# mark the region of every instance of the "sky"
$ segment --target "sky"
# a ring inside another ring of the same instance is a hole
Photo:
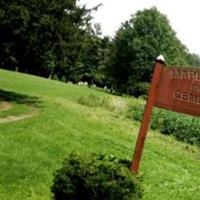
[[[79,4],[83,5],[84,3],[89,8],[93,7],[101,3],[103,4],[97,12],[93,13],[94,18],[92,23],[101,23],[102,33],[107,36],[114,36],[114,35],[121,25],[121,24],[127,20],[139,10],[143,10],[145,8],[150,8],[154,6],[162,13],[166,15],[169,20],[173,30],[177,33],[177,37],[181,40],[183,44],[187,46],[187,47],[191,53],[195,53],[200,55],[200,22],[199,24],[200,16],[200,0],[79,0]]]

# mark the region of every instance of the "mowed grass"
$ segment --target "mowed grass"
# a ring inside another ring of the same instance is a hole
[[[138,99],[112,96],[100,91],[81,86],[67,84],[18,73],[0,70],[0,92],[12,96],[8,100],[16,106],[19,105],[19,111],[21,105],[35,106],[38,113],[31,118],[21,120],[14,122],[0,123],[0,200],[51,200],[51,195],[50,188],[55,170],[61,167],[63,160],[68,156],[71,151],[77,151],[83,154],[94,153],[101,153],[112,154],[120,158],[126,158],[131,159],[140,124],[131,120],[126,117],[126,110],[129,104],[137,103]],[[175,141],[172,137],[166,137],[155,131],[149,131],[142,160],[140,174],[142,175],[144,190],[144,200],[200,200],[200,152],[199,148]]]

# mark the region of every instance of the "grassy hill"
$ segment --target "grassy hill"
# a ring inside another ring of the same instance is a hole
[[[131,120],[126,117],[126,111],[129,105],[137,103],[137,99],[112,96],[96,89],[90,89],[86,87],[63,83],[23,74],[0,70],[0,98],[0,117],[0,200],[51,200],[50,186],[52,185],[53,172],[61,166],[63,160],[73,150],[78,151],[85,154],[94,152],[101,153],[112,154],[118,157],[131,159],[140,124]],[[143,178],[143,184],[145,189],[144,200],[200,200],[200,152],[199,148],[175,141],[172,137],[166,137],[155,131],[149,131],[141,164],[141,174]]]

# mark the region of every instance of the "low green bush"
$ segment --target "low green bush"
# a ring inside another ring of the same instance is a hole
[[[154,108],[153,111],[150,124],[150,128],[154,130],[156,129],[160,130],[161,133],[168,135],[172,135],[176,137],[177,139],[191,144],[195,144],[200,146],[200,122],[199,118],[195,117],[194,117],[180,113],[173,112],[162,109],[156,108]],[[138,121],[142,121],[142,119],[144,111],[144,105],[140,104],[132,107],[130,113],[131,111],[134,120]]]
[[[53,80],[59,80],[59,78],[57,74],[54,74],[52,77]]]
[[[66,77],[64,76],[62,76],[61,79],[62,82],[66,82]]]
[[[138,105],[131,106],[128,112],[128,116],[132,118],[134,119],[132,120],[138,121],[142,121],[144,110],[144,105],[142,104],[136,104]]]
[[[64,162],[63,167],[56,172],[53,185],[51,189],[53,193],[53,198],[56,200],[138,200],[142,198],[142,193],[141,184],[139,178],[129,171],[130,162],[126,160],[119,160],[112,156],[96,155],[85,156],[81,156],[73,152]]]
[[[169,115],[168,116],[168,117],[164,119],[163,124],[161,131],[162,133],[166,134],[170,134],[174,135],[177,139],[191,144],[195,144],[200,146],[200,120],[197,118],[185,115],[177,114],[178,113],[174,113]]]

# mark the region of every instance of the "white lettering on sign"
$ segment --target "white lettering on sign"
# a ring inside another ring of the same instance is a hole
[[[194,70],[189,70],[177,69],[178,68],[171,70],[170,77],[173,80],[180,80],[182,79],[189,80],[193,79],[197,81],[200,81],[200,71]]]
[[[200,96],[192,93],[180,91],[179,92],[178,90],[174,92],[173,95],[173,99],[177,101],[187,102],[193,104],[200,105]]]

